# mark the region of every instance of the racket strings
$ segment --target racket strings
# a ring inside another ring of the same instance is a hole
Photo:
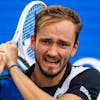
[[[18,55],[20,55],[30,64],[28,65],[32,65],[32,64],[35,60],[34,51],[31,49],[30,44],[30,38],[31,34],[35,33],[34,32],[35,22],[35,18],[36,14],[42,10],[45,6],[46,5],[44,5],[40,3],[41,4],[36,4],[32,6],[30,10],[29,10],[27,15],[25,19],[22,31],[22,36],[20,37],[18,43],[19,41],[19,50],[20,54]]]
[[[31,59],[36,59],[34,57],[34,53],[32,49],[31,48],[30,46],[28,49],[27,47],[27,53]]]
[[[36,4],[36,5],[32,7],[29,11],[25,21],[24,24],[23,31],[23,35],[22,39],[23,41],[29,38],[30,38],[30,36],[33,32],[34,34],[34,29],[35,23],[34,25],[35,21],[35,17],[36,15],[43,7],[38,4]]]

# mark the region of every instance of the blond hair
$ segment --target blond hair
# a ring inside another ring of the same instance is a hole
[[[81,23],[80,19],[77,13],[74,11],[70,9],[63,6],[49,6],[45,8],[40,12],[36,15],[36,19],[35,30],[34,29],[35,36],[37,32],[38,33],[41,28],[46,25],[53,23],[59,22],[64,20],[68,20],[72,22],[74,25],[75,23],[76,29],[76,33],[75,31],[76,35],[76,40],[74,41],[77,41],[78,36],[82,26]]]

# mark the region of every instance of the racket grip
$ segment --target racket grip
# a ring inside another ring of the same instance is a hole
[[[20,35],[19,29],[18,31],[17,29],[12,39],[12,42],[13,40],[16,44]]]

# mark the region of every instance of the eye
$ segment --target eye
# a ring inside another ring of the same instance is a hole
[[[63,48],[65,48],[71,44],[64,42],[66,41],[59,41],[58,45]]]
[[[61,46],[65,46],[68,45],[64,42],[60,42],[59,45]]]
[[[43,39],[40,41],[44,44],[50,44],[51,42],[51,40],[49,39]]]

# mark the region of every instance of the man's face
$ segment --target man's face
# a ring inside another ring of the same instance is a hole
[[[75,43],[74,45],[75,39],[75,26],[72,22],[68,21],[60,21],[62,22],[54,23],[50,24],[43,27],[40,30],[37,34],[36,39],[34,39],[34,36],[32,36],[31,41],[31,46],[34,51],[35,51],[36,61],[36,67],[40,67],[39,68],[44,75],[50,77],[56,76],[57,75],[64,69],[67,64],[70,57],[70,56],[74,56],[75,53],[78,45],[78,43]]]

